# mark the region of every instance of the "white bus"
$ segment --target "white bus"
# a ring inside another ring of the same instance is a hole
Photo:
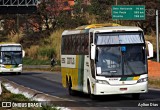
[[[24,57],[24,50],[23,52],[21,44],[11,43],[1,43],[0,46],[0,73],[16,73],[21,74],[22,70],[22,57]]]
[[[142,29],[138,27],[120,26],[116,26],[111,24],[107,25],[94,24],[83,27],[78,28],[74,30],[66,30],[62,33],[61,54],[61,63],[62,83],[64,87],[68,88],[69,94],[73,95],[74,91],[81,91],[90,94],[91,98],[97,95],[125,94],[132,94],[133,98],[139,99],[140,94],[148,92],[148,72],[147,57],[147,53],[150,53],[151,57],[153,55],[152,52],[146,52],[146,45],[145,41],[143,31]],[[152,43],[149,48],[153,48]]]

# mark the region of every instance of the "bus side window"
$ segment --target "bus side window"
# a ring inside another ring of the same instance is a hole
[[[69,42],[69,39],[67,35],[66,40],[66,45],[65,49],[66,47],[65,53],[68,54],[69,48],[69,44],[68,46]]]
[[[72,34],[71,39],[72,39],[71,44],[71,53],[74,54],[74,39]]]
[[[1,52],[0,53],[0,65],[2,63]]]
[[[65,48],[64,44],[65,46],[64,42],[65,44],[64,40],[65,38],[66,37],[62,36],[62,40],[61,47],[61,53],[64,54],[64,46]]]
[[[84,52],[87,56],[88,52],[88,46],[89,42],[88,35],[85,35],[84,44]]]
[[[66,36],[63,37],[63,42],[62,47],[63,45],[62,50],[63,52],[61,53],[65,54],[66,52]]]
[[[76,54],[76,38],[74,34],[72,37],[73,41],[72,39],[73,43],[73,54]]]
[[[81,53],[80,52],[80,47],[81,43],[80,45],[81,42],[79,34],[77,37],[77,54]]]
[[[71,54],[72,52],[72,37],[70,36],[68,36],[68,53]]]
[[[84,54],[84,46],[85,48],[84,39],[84,35],[82,35],[81,38],[81,54]]]
[[[71,54],[74,55],[74,36],[72,34],[71,38],[72,40],[71,44],[72,42],[71,47]]]
[[[90,33],[90,44],[93,43],[93,33]]]

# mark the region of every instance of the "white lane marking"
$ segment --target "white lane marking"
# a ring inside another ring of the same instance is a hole
[[[149,88],[149,90],[151,90],[160,91],[160,89],[156,88]]]

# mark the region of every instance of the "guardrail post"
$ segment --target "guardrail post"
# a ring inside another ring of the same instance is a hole
[[[156,10],[156,38],[157,42],[156,40],[157,50],[157,62],[159,62],[159,35],[158,37],[159,33],[159,31],[158,27],[159,29],[158,24],[158,10]]]

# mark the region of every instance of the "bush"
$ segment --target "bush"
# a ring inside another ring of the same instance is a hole
[[[26,65],[50,65],[50,59],[46,60],[47,59],[34,59],[27,57],[26,56],[23,60],[23,64]]]
[[[50,47],[43,47],[45,48],[41,48],[39,49],[37,54],[39,55],[37,56],[47,57],[48,59],[52,58],[52,57],[55,53],[54,48]]]

